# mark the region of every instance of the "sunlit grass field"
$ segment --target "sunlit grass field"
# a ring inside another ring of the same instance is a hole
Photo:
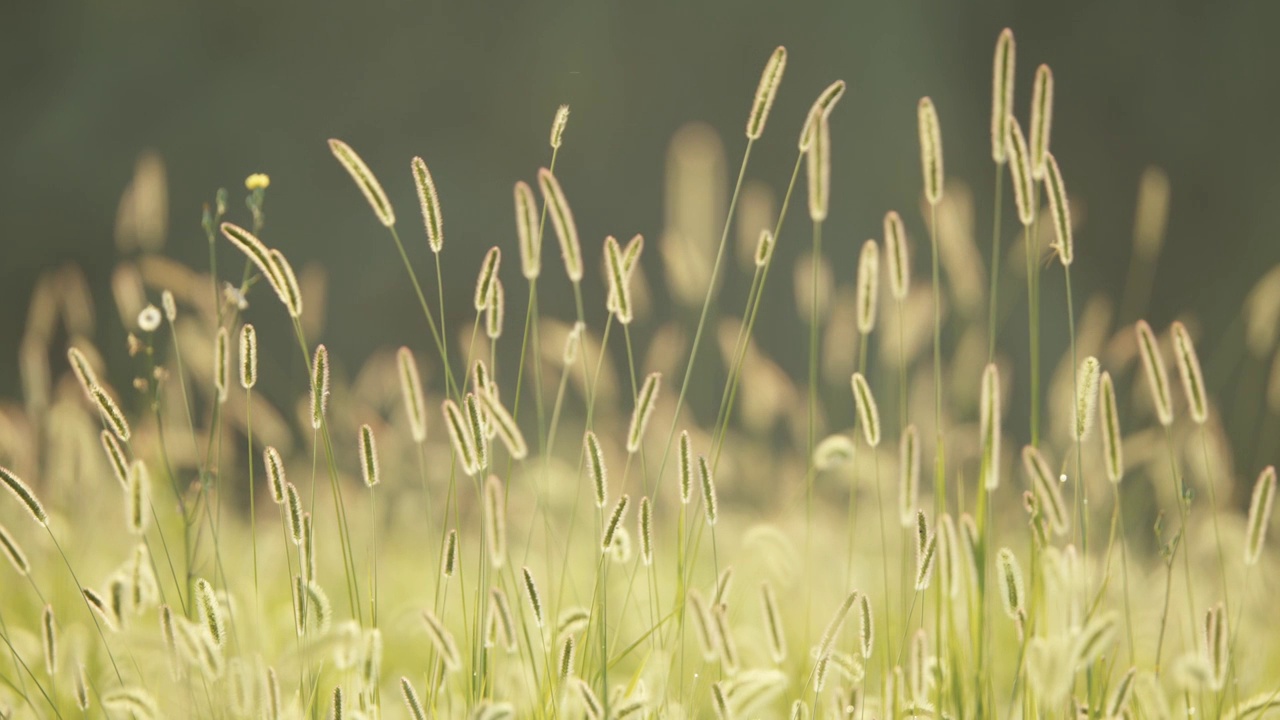
[[[1015,41],[1007,29],[994,45],[991,137],[953,137],[930,98],[894,111],[919,127],[920,192],[885,210],[882,236],[861,243],[856,268],[835,267],[824,252],[824,220],[853,201],[830,184],[831,143],[875,142],[840,134],[845,86],[787,79],[784,47],[764,60],[755,97],[744,96],[745,130],[688,125],[671,140],[662,237],[579,237],[571,206],[575,188],[557,181],[558,150],[574,138],[567,106],[552,117],[546,164],[513,185],[512,231],[471,268],[450,260],[448,178],[431,176],[429,147],[402,168],[368,168],[351,145],[331,139],[333,165],[369,203],[368,250],[401,261],[414,291],[386,311],[419,313],[421,331],[349,367],[320,345],[326,303],[341,301],[345,274],[313,267],[270,229],[270,175],[213,194],[197,224],[208,242],[208,266],[188,267],[164,257],[164,171],[145,158],[121,200],[111,306],[94,307],[86,278],[107,270],[55,269],[38,280],[18,352],[23,394],[0,408],[0,585],[0,717],[225,718],[1261,718],[1280,705],[1280,644],[1273,622],[1278,556],[1266,543],[1277,476],[1269,464],[1280,419],[1280,270],[1261,276],[1230,328],[1231,347],[1198,349],[1196,307],[1177,308],[1181,321],[1155,328],[1143,319],[1167,222],[1171,180],[1154,167],[1139,178],[1127,284],[1091,297],[1072,296],[1072,261],[1115,233],[1080,233],[1071,212],[1090,192],[1052,152],[1053,101],[1084,90],[1058,87],[1042,64],[1031,88],[1014,87]],[[1197,351],[1241,371],[1228,386],[1257,417],[1223,418]],[[946,174],[946,148],[963,143],[991,145],[991,173],[963,180]],[[806,340],[781,354],[758,321],[761,307],[789,307]],[[753,147],[796,144],[790,176],[747,181]],[[771,106],[816,98],[801,128],[769,123]],[[421,208],[394,208],[382,186],[414,187]],[[573,314],[540,313],[539,298],[573,294]],[[806,248],[792,267],[775,267],[775,247]],[[471,307],[444,307],[455,291],[475,280]],[[106,368],[101,348],[127,348],[128,363]],[[117,312],[128,335],[104,330]]]

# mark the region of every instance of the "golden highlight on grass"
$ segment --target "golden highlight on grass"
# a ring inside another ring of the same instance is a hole
[[[1010,28],[1005,28],[1000,34],[997,41],[993,63],[991,132],[992,140],[992,158],[998,164],[1002,164],[1006,161],[1005,127],[1006,119],[1012,113],[1014,89],[1016,47],[1013,33]]]
[[[943,194],[944,175],[941,134],[937,113],[930,97],[922,97],[918,104],[918,127],[925,198],[931,206],[941,202]]]
[[[1171,425],[1173,421],[1172,400],[1164,361],[1150,325],[1144,320],[1139,320],[1135,326],[1138,343],[1138,347],[1153,403],[1160,423],[1166,427]]]
[[[1101,372],[1099,396],[1101,400],[1100,408],[1105,465],[1108,478],[1112,483],[1119,483],[1124,473],[1122,436],[1119,424],[1119,417],[1116,401],[1116,395],[1112,379],[1109,372]]]
[[[1000,383],[998,366],[994,363],[989,363],[984,370],[980,392],[980,436],[982,444],[982,459],[983,485],[988,491],[998,489],[1000,480],[1000,443],[1002,431],[1001,414],[1002,404],[1000,396]]]
[[[561,252],[568,277],[574,283],[579,283],[583,276],[583,264],[577,228],[571,211],[559,182],[549,169],[540,168],[538,178],[541,191],[561,248]]]
[[[329,146],[334,156],[348,173],[364,195],[378,219],[385,227],[392,227],[395,223],[395,216],[391,205],[382,187],[364,162],[349,145],[339,139],[329,139]]]
[[[643,437],[651,416],[656,406],[656,401],[661,382],[661,372],[652,372],[646,378],[638,394],[635,407],[632,415],[627,438],[627,450],[630,455],[639,451]]]
[[[1255,483],[1251,498],[1246,527],[1246,540],[1244,550],[1244,565],[1249,566],[1256,565],[1261,555],[1271,517],[1274,498],[1276,491],[1277,479],[1275,467],[1270,465],[1263,469]]]
[[[432,177],[424,160],[420,157],[415,156],[411,161],[411,168],[420,205],[429,247],[434,254],[441,252],[443,245],[443,221],[438,194]]]
[[[1203,425],[1208,417],[1208,407],[1203,377],[1199,360],[1194,344],[1186,327],[1181,321],[1175,321],[1171,326],[1174,345],[1174,353],[1184,392],[1188,401],[1189,412],[1194,422]]]
[[[767,119],[785,70],[787,55],[785,47],[779,45],[771,55],[763,71],[752,105],[746,128],[746,137],[751,140],[759,139],[763,132]]]

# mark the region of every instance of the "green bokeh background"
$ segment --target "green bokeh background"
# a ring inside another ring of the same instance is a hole
[[[1002,26],[1014,27],[1018,43],[1018,109],[1024,118],[1035,64],[1050,62],[1058,84],[1053,143],[1069,188],[1086,205],[1087,221],[1076,240],[1080,298],[1099,288],[1117,295],[1127,267],[1137,178],[1147,163],[1165,167],[1173,182],[1172,214],[1149,317],[1158,326],[1191,309],[1206,321],[1203,342],[1213,343],[1255,279],[1280,259],[1277,173],[1280,46],[1273,42],[1280,6],[1263,2],[758,2],[317,2],[122,0],[115,2],[8,2],[0,21],[0,395],[18,392],[17,345],[38,272],[73,260],[86,268],[99,300],[106,302],[115,210],[139,152],[154,147],[166,160],[170,192],[170,254],[198,268],[206,265],[199,210],[219,186],[232,189],[237,211],[246,174],[269,172],[268,235],[298,265],[319,260],[332,271],[325,342],[349,364],[376,348],[422,338],[422,319],[393,247],[324,144],[331,135],[349,140],[381,177],[402,217],[401,231],[420,260],[427,258],[408,170],[411,155],[425,156],[440,188],[447,227],[448,305],[462,314],[480,256],[489,245],[514,243],[510,185],[548,161],[547,127],[558,103],[574,108],[558,173],[568,192],[593,264],[603,235],[659,237],[664,157],[671,133],[690,120],[706,121],[723,133],[730,168],[737,165],[747,109],[764,60],[777,43],[791,51],[785,82],[749,174],[782,189],[794,158],[794,138],[813,95],[838,76],[851,86],[833,123],[834,203],[826,241],[841,278],[850,282],[858,242],[879,233],[884,210],[898,207],[919,228],[915,102],[931,94],[941,114],[948,175],[965,178],[975,189],[979,239],[989,233],[991,167],[988,134],[992,48]],[[788,272],[780,273],[760,333],[786,366],[801,377],[804,355],[786,348],[804,332],[795,326]],[[803,213],[794,213],[778,257],[788,266],[809,238]],[[1064,318],[1046,311],[1047,358],[1061,350]],[[113,313],[100,311],[99,343],[115,345],[122,332]],[[551,311],[570,308],[566,283],[547,283]],[[652,278],[661,270],[656,252],[645,258]]]

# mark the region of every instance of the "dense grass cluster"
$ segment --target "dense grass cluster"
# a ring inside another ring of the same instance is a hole
[[[1200,369],[1192,317],[1159,333],[1141,317],[1167,214],[1168,182],[1155,170],[1142,179],[1130,285],[1120,299],[1071,297],[1074,254],[1072,199],[1051,145],[1053,73],[1037,69],[1025,135],[1015,113],[1013,33],[1004,31],[995,46],[991,138],[995,178],[989,256],[976,243],[974,197],[944,172],[945,114],[926,96],[917,106],[922,193],[885,214],[882,240],[861,243],[856,272],[835,271],[823,252],[823,224],[848,201],[830,187],[833,122],[847,87],[837,80],[820,93],[799,129],[795,167],[778,202],[768,184],[746,180],[753,146],[779,133],[767,123],[787,66],[784,47],[769,56],[748,114],[741,168],[725,203],[718,140],[705,128],[684,129],[674,141],[661,263],[645,261],[645,237],[583,244],[555,164],[570,127],[567,107],[554,115],[548,165],[514,186],[515,237],[487,251],[476,278],[470,328],[447,325],[445,208],[425,159],[409,162],[426,235],[410,243],[378,176],[346,142],[329,145],[389,236],[410,278],[425,332],[349,371],[311,340],[321,329],[326,282],[309,266],[297,273],[266,230],[267,176],[249,177],[245,213],[231,210],[224,190],[204,212],[210,267],[192,270],[160,255],[148,163],[125,195],[118,232],[130,251],[111,276],[115,307],[128,328],[129,367],[106,369],[94,341],[98,328],[82,275],[70,269],[40,279],[19,348],[25,397],[0,413],[0,551],[0,717],[417,718],[1039,718],[1257,718],[1280,706],[1280,644],[1271,639],[1277,556],[1265,544],[1277,482],[1273,467],[1241,468],[1240,495],[1226,430]],[[795,305],[808,330],[807,378],[792,380],[755,336],[761,304],[786,302],[771,278],[776,251],[803,222],[786,222],[803,165],[811,248],[794,266]],[[1263,277],[1240,315],[1243,363],[1258,379],[1277,346],[1280,273]],[[1049,312],[1066,319],[1066,355],[1042,366],[1040,322]],[[561,289],[567,276],[576,314],[564,320],[539,313],[540,282]],[[735,261],[752,278],[745,298],[719,291]],[[1014,238],[1003,231],[1006,170],[1018,219]],[[594,261],[608,291],[585,298],[583,280]],[[1272,372],[1266,423],[1280,411],[1280,372]],[[543,262],[552,235],[564,265]],[[266,377],[289,377],[289,387],[260,387]]]

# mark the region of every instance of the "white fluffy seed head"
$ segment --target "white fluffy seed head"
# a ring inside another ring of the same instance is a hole
[[[139,329],[144,332],[149,333],[153,332],[158,329],[162,321],[161,311],[153,305],[148,304],[139,313],[137,317],[137,324]]]
[[[992,114],[991,119],[992,151],[993,160],[998,164],[1002,164],[1006,161],[1005,130],[1005,120],[1012,112],[1014,88],[1016,47],[1012,30],[1006,27],[999,36],[996,46],[993,64]]]
[[[875,327],[879,292],[879,248],[874,239],[866,240],[861,249],[857,273],[856,300],[856,313],[859,333],[865,336],[872,332]]]
[[[442,250],[443,242],[443,226],[442,215],[438,196],[434,182],[425,162],[421,157],[414,157],[411,162],[411,168],[414,179],[429,246],[432,252],[437,254]]]
[[[903,223],[899,214],[892,210],[886,213],[883,223],[887,262],[891,294],[897,302],[904,300],[910,288],[910,262]]]
[[[1099,407],[1105,463],[1108,479],[1115,484],[1123,478],[1124,467],[1122,443],[1115,390],[1111,376],[1105,370],[1100,377],[1100,403]]]
[[[931,98],[925,97],[918,102],[918,126],[925,197],[930,205],[935,206],[942,201],[944,177],[942,142],[937,114]]]
[[[171,323],[176,320],[177,312],[177,307],[175,298],[173,294],[170,290],[166,289],[161,293],[161,304],[166,320]]]
[[[1149,324],[1144,320],[1139,320],[1135,326],[1140,354],[1150,392],[1160,423],[1167,427],[1173,423],[1172,401],[1165,364],[1154,335]]]
[[[1030,121],[1029,160],[1032,177],[1038,180],[1043,179],[1046,167],[1046,160],[1049,150],[1053,110],[1054,88],[1053,74],[1048,65],[1042,64],[1037,68],[1034,80]]]
[[[412,436],[416,443],[425,442],[427,429],[423,391],[416,361],[411,350],[407,347],[401,347],[397,353],[402,398],[404,402]]]
[[[1097,402],[1098,388],[1100,373],[1100,364],[1096,357],[1088,356],[1082,361],[1078,374],[1076,390],[1076,404],[1075,435],[1077,442],[1081,441],[1087,438],[1092,428]]]
[[[394,211],[381,185],[364,162],[349,145],[339,139],[329,139],[329,145],[332,153],[355,182],[370,205],[378,219],[384,225],[391,228],[395,223]]]
[[[257,382],[258,368],[257,337],[255,326],[246,322],[241,329],[239,347],[239,359],[240,381],[243,388],[247,390],[252,389]]]
[[[762,134],[786,66],[787,54],[785,47],[779,45],[771,55],[764,69],[757,88],[746,127],[746,135],[748,139],[754,140],[759,138]]]
[[[542,167],[539,171],[539,183],[543,198],[559,241],[567,275],[574,284],[580,282],[583,276],[583,266],[581,248],[575,221],[560,184],[550,170]]]
[[[1194,422],[1203,425],[1208,417],[1208,405],[1201,367],[1195,347],[1187,328],[1181,321],[1175,321],[1172,325],[1175,358],[1184,391],[1188,401],[1189,411]]]

